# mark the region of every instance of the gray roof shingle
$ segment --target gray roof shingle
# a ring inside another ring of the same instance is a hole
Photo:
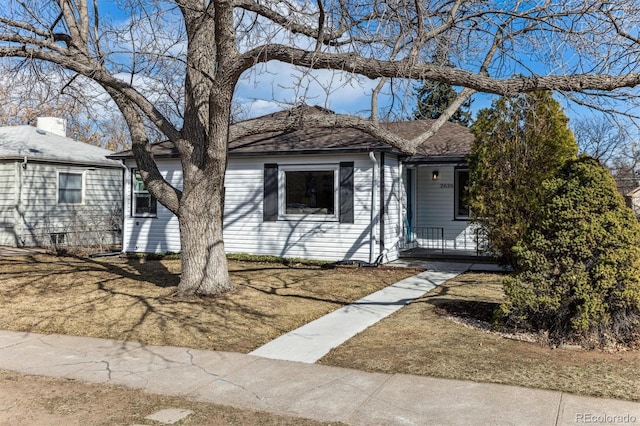
[[[229,156],[287,154],[355,152],[370,151],[399,151],[362,131],[349,128],[305,128],[288,132],[267,132],[235,139],[229,142]],[[427,157],[432,158],[448,157],[461,158],[469,154],[473,137],[469,129],[460,125],[452,123],[445,123],[437,133],[427,141],[426,145],[420,149],[416,159]],[[429,129],[434,120],[383,123],[387,128],[400,136],[410,139],[414,138]],[[174,157],[179,154],[173,143],[169,141],[151,144],[151,152],[158,157]],[[110,158],[128,158],[133,156],[131,150],[111,155]],[[329,111],[314,107],[305,108],[315,108],[314,112],[333,113]],[[270,114],[276,116],[287,111]]]
[[[106,158],[113,152],[102,148],[38,129],[32,126],[23,125],[21,126],[14,126],[0,127],[0,159],[11,160],[21,160],[26,157],[30,160],[63,163],[115,167],[122,167],[120,162]]]

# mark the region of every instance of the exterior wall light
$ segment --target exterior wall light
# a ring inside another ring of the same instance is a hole
[[[434,170],[432,173],[432,179],[433,181],[437,181],[439,178],[439,172],[438,170]]]

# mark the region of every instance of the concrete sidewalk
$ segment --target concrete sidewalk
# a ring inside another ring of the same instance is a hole
[[[320,359],[332,349],[340,345],[372,325],[395,312],[407,304],[423,295],[435,287],[469,269],[472,264],[465,263],[423,262],[420,266],[427,268],[427,271],[402,280],[342,308],[332,312],[307,324],[283,335],[257,349],[249,354],[274,359],[312,363]]]
[[[421,425],[534,425],[619,424],[640,424],[640,404],[617,400],[582,397],[563,393],[500,385],[449,380],[399,374],[391,375],[318,365],[269,359],[248,355],[173,347],[146,346],[136,343],[92,338],[0,331],[0,368],[27,374],[67,378],[90,382],[122,385],[158,394],[180,396],[196,400],[298,416],[326,421],[340,421],[354,425],[416,424]]]

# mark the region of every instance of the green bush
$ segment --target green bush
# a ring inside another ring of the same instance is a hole
[[[541,185],[544,180],[554,176],[567,160],[575,159],[578,149],[573,134],[567,125],[568,121],[559,103],[555,101],[551,92],[534,92],[510,98],[504,97],[494,101],[491,108],[481,110],[471,129],[475,137],[470,158],[470,207],[472,218],[486,231],[490,251],[501,254],[507,263],[513,263],[512,247],[520,241],[529,227],[537,221],[536,213],[544,193]]]
[[[510,324],[537,330],[547,331],[554,342],[577,341],[586,346],[603,345],[614,343],[630,344],[637,342],[640,322],[640,224],[616,190],[614,181],[607,170],[592,158],[583,157],[566,163],[557,177],[546,180],[543,185],[546,194],[540,207],[540,222],[528,230],[522,241],[513,248],[516,273],[505,280],[504,287],[508,300],[500,309]]]

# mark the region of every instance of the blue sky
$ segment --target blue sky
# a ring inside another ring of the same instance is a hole
[[[303,102],[321,105],[340,113],[349,113],[367,115],[370,109],[371,93],[377,82],[363,77],[356,77],[343,73],[328,71],[311,71],[305,77],[300,79],[300,73],[288,64],[272,62],[259,66],[244,75],[237,87],[235,100],[243,106],[247,116],[256,116],[282,109],[293,103]],[[394,94],[396,99],[392,99],[387,89],[380,97],[380,103],[383,108],[394,101],[396,105],[403,105],[407,116],[411,113],[415,104],[415,97],[413,93],[400,90],[395,86]],[[129,18],[128,14],[119,9],[110,1],[100,1],[101,17],[124,22]],[[569,118],[576,120],[592,114],[588,109],[569,102],[561,96],[555,96],[563,105]],[[519,57],[523,64],[521,71],[528,74],[527,68],[544,75],[545,71],[537,60],[533,57]],[[483,94],[476,94],[473,98],[472,109],[475,113],[479,109],[489,107],[494,96]],[[561,62],[559,58],[555,58],[555,62]],[[516,68],[513,72],[520,72]]]

